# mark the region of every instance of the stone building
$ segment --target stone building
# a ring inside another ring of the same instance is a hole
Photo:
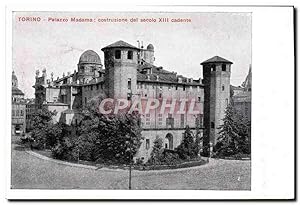
[[[98,54],[91,50],[87,50],[80,56],[77,68],[74,72],[65,74],[60,78],[54,79],[52,74],[48,80],[46,70],[42,71],[41,77],[38,70],[36,74],[35,93],[35,102],[38,108],[45,106],[50,110],[58,112],[54,120],[63,122],[69,124],[77,124],[80,119],[80,115],[81,109],[98,96],[104,95],[109,98],[116,99],[126,99],[130,101],[138,100],[143,101],[151,99],[158,99],[159,102],[164,102],[169,103],[183,99],[187,99],[194,102],[194,106],[199,112],[195,114],[167,112],[162,113],[155,109],[147,113],[141,115],[142,134],[144,137],[141,147],[136,157],[147,160],[152,150],[154,140],[158,137],[162,138],[166,149],[174,149],[181,143],[186,126],[189,126],[193,132],[200,130],[202,136],[204,130],[208,130],[205,135],[207,147],[210,143],[215,144],[216,140],[217,130],[224,116],[224,110],[228,102],[230,90],[230,67],[232,63],[220,57],[216,56],[202,63],[204,79],[199,78],[195,79],[185,77],[174,72],[166,70],[163,67],[154,65],[154,47],[151,43],[145,48],[138,46],[136,47],[120,40],[101,49],[104,53],[104,69]]]
[[[24,94],[18,87],[18,82],[17,75],[16,77],[14,70],[12,73],[12,125],[11,132],[12,130],[12,135],[19,135],[23,133],[25,133],[26,125],[26,111],[25,107]]]
[[[33,125],[32,125],[33,123],[32,116],[36,110],[35,104],[35,100],[33,99],[25,99],[26,115],[26,132],[28,132],[32,129]]]
[[[234,94],[232,98],[233,100],[234,106],[237,110],[243,117],[249,119],[247,120],[251,121],[251,100],[252,80],[252,70],[251,65],[250,65],[248,74],[245,80],[242,84],[241,86],[235,87],[233,85],[233,88]]]

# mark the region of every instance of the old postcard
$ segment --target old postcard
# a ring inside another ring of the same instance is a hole
[[[235,195],[230,198],[243,198],[251,196],[253,189],[252,161],[253,147],[252,140],[261,136],[252,136],[252,72],[259,72],[252,61],[253,9],[227,9],[220,7],[214,10],[184,11],[100,11],[11,11],[11,39],[12,45],[11,66],[8,70],[11,76],[11,150],[10,191],[25,191],[70,190],[75,191],[88,190],[92,191],[99,190],[115,192],[119,190],[172,190],[206,191],[213,192],[241,191],[241,196]],[[57,198],[65,198],[60,194]],[[107,198],[100,194],[99,198]]]

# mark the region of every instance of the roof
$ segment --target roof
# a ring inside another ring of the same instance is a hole
[[[105,47],[101,49],[102,51],[106,49],[113,48],[130,48],[139,50],[140,49],[136,47],[121,40],[118,41]]]
[[[79,64],[84,63],[100,64],[101,64],[101,60],[99,56],[95,51],[91,50],[88,50],[81,54],[79,61]]]
[[[244,92],[238,93],[233,96],[233,101],[236,102],[251,102],[251,92],[245,91]]]
[[[12,95],[24,95],[24,93],[19,89],[15,87],[12,87]]]
[[[218,56],[215,56],[201,63],[201,65],[211,63],[226,63],[233,64],[232,62],[227,60],[223,58]]]
[[[240,86],[236,86],[230,85],[233,90],[244,90],[244,88]]]
[[[147,50],[149,50],[153,51],[154,50],[154,46],[151,44],[150,43],[147,47]]]
[[[163,67],[158,67],[144,61],[144,65],[139,65],[138,70],[137,77],[137,81],[151,81],[168,83],[177,84],[181,84],[198,85],[202,85],[200,81],[198,80],[193,80],[192,82],[188,82],[188,78],[184,77],[180,75],[177,75],[177,73],[168,71],[162,68]],[[152,73],[150,74],[144,73],[145,69],[152,69]],[[180,83],[178,80],[179,76],[182,80]]]

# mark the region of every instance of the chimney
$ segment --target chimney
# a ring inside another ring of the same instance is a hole
[[[42,76],[45,77],[46,77],[46,71],[45,67],[42,71]]]
[[[40,74],[39,70],[36,70],[36,78],[40,77],[39,76],[39,72]]]

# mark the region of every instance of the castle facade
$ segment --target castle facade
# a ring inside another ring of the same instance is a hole
[[[101,49],[104,53],[104,66],[99,56],[96,52],[89,50],[85,51],[80,57],[76,69],[71,73],[63,74],[61,78],[54,79],[53,72],[49,77],[44,69],[41,76],[38,70],[36,73],[35,92],[35,104],[37,108],[45,107],[49,110],[58,112],[54,120],[75,125],[79,123],[81,109],[88,105],[90,101],[102,95],[115,99],[139,100],[156,99],[160,100],[167,99],[180,101],[182,99],[192,99],[199,112],[197,114],[179,113],[181,114],[167,112],[161,113],[154,110],[141,116],[142,134],[144,138],[139,151],[135,157],[147,160],[152,150],[154,140],[158,137],[162,138],[164,143],[164,148],[173,150],[181,143],[186,126],[189,126],[193,132],[200,132],[204,138],[203,142],[204,152],[209,151],[209,147],[215,144],[218,136],[218,128],[221,124],[225,113],[225,109],[229,102],[230,94],[230,82],[231,66],[232,62],[218,56],[213,57],[201,63],[203,67],[203,79],[199,78],[195,79],[185,77],[174,72],[166,70],[163,67],[154,65],[154,47],[151,43],[144,49],[142,45],[136,47],[123,41],[118,41]]]

